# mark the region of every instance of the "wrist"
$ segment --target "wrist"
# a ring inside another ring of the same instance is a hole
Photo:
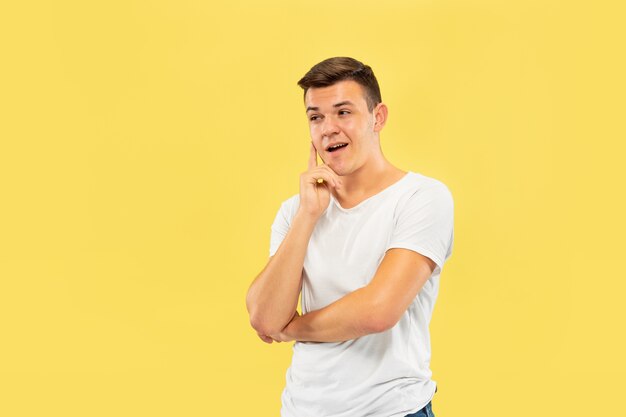
[[[298,209],[295,216],[294,217],[294,223],[297,222],[302,224],[308,228],[312,230],[317,222],[319,217],[317,217],[308,213],[307,213],[301,209]]]
[[[297,340],[298,334],[298,323],[301,318],[301,316],[297,315],[292,318],[292,319],[288,324],[282,331],[283,335],[287,337],[290,341],[294,341]]]

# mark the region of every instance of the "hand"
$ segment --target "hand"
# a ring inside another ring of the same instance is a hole
[[[328,166],[324,164],[318,166],[315,145],[311,142],[310,152],[308,166],[308,170],[300,175],[300,210],[317,220],[328,206],[330,197],[330,191],[331,187],[337,189],[343,185],[339,176]],[[324,180],[320,185],[316,180],[320,178]]]
[[[278,343],[290,341],[295,340],[295,338],[289,334],[286,330],[289,325],[293,322],[293,320],[300,317],[300,315],[296,309],[289,324],[280,332],[276,334],[270,335],[265,335],[258,332],[256,333],[262,341],[269,344],[273,343],[274,341]]]
[[[292,318],[287,326],[280,332],[276,334],[273,334],[269,336],[275,341],[279,343],[284,342],[294,341],[295,338],[291,331],[293,328],[294,321],[298,320],[301,317],[296,309]]]
[[[266,335],[260,334],[262,333],[257,332],[257,334],[261,339],[263,341],[266,343],[271,344],[274,340],[270,337]]]
[[[285,341],[291,341],[296,339],[285,330],[288,326],[279,333],[271,335],[266,335],[256,332],[260,339],[266,343],[270,344],[275,341],[278,343]],[[300,316],[296,309],[290,323],[295,319]]]

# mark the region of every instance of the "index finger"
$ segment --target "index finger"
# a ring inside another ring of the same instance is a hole
[[[309,170],[317,166],[317,154],[315,146],[314,146],[313,142],[311,142],[310,153],[308,164],[308,168]]]

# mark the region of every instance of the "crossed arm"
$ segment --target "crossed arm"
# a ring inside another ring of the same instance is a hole
[[[391,328],[397,323],[433,272],[436,265],[433,260],[414,251],[402,248],[391,248],[385,255],[375,275],[369,284],[352,292],[323,308],[300,316],[296,311],[290,322],[277,334],[266,335],[258,334],[261,339],[269,343],[287,341],[337,342],[354,339],[365,335],[384,331]]]

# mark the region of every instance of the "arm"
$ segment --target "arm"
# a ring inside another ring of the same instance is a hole
[[[326,307],[301,316],[296,315],[280,333],[271,335],[275,341],[288,341],[292,340],[322,342],[336,342],[354,339],[368,334],[381,332],[389,329],[397,323],[433,272],[436,265],[431,259],[411,250],[400,248],[394,248],[387,251],[373,279],[368,285],[350,293]]]
[[[253,328],[261,335],[269,335],[277,332],[285,326],[293,316],[296,309],[302,284],[302,274],[305,255],[309,240],[315,225],[315,220],[298,212],[295,216],[292,224],[276,253],[270,259],[265,267],[250,285],[246,299],[246,304],[250,317],[250,322]]]
[[[300,205],[278,248],[265,267],[252,283],[246,297],[246,304],[250,317],[251,324],[263,341],[271,343],[271,339],[266,336],[279,332],[294,316],[302,283],[302,276],[305,254],[316,223],[330,202],[330,187],[339,188],[341,181],[335,172],[325,165],[317,166],[316,148],[311,141],[307,172],[300,175]],[[318,183],[318,179],[323,179],[323,184]]]
[[[423,188],[411,195],[398,214],[397,223],[390,240],[386,253],[373,278],[369,284],[323,308],[300,317],[296,315],[281,333],[270,336],[275,340],[292,340],[325,342],[349,340],[370,333],[385,331],[396,324],[429,278],[437,265],[441,267],[450,254],[453,240],[453,199],[449,190],[442,182],[432,182],[431,186]]]

